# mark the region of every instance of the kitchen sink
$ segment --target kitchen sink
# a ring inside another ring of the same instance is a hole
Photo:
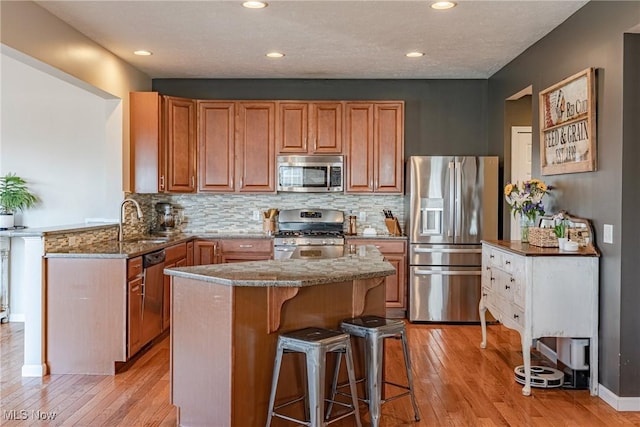
[[[156,244],[165,243],[169,241],[169,239],[168,238],[156,237],[146,237],[144,238],[143,238],[128,240],[128,242],[142,244]]]

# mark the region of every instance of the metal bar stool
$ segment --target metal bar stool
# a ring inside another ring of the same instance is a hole
[[[363,401],[368,403],[372,427],[378,427],[380,419],[380,408],[383,403],[405,396],[410,395],[416,421],[421,420],[415,398],[411,365],[404,321],[394,320],[376,316],[363,316],[356,318],[348,319],[341,321],[341,329],[352,336],[365,338],[366,397]],[[383,380],[383,358],[384,340],[387,338],[401,339],[402,343],[408,386]],[[407,391],[382,400],[382,387],[386,383]],[[336,366],[332,387],[330,402],[334,402],[336,394],[345,394],[337,390],[345,386],[337,384],[339,366]],[[331,403],[326,414],[331,415]]]
[[[278,338],[269,405],[268,416],[266,426],[269,427],[273,416],[312,427],[325,426],[348,416],[355,415],[357,427],[361,427],[356,390],[356,384],[351,345],[350,336],[343,332],[311,327],[282,334]],[[324,414],[325,410],[325,385],[326,355],[331,352],[338,353],[336,370],[339,370],[341,357],[345,356],[350,389],[352,398],[352,404],[336,403],[351,409],[346,413],[342,414],[330,420],[325,420]],[[306,359],[307,385],[308,391],[306,395],[274,407],[281,363],[283,354],[293,352],[304,353]],[[275,412],[279,409],[304,399],[309,404],[305,409],[308,420],[301,420]]]

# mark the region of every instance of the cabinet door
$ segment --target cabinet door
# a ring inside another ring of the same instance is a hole
[[[196,114],[194,100],[171,97],[163,97],[165,101],[166,122],[165,131],[166,135],[167,171],[167,192],[196,192],[196,156],[195,123]]]
[[[165,179],[164,161],[161,151],[161,108],[160,97],[157,92],[130,92],[130,189],[136,193],[156,193],[160,191],[164,191]]]
[[[346,191],[354,193],[371,192],[374,190],[374,172],[373,145],[374,141],[373,134],[374,130],[373,119],[373,105],[370,103],[351,103],[347,102],[345,106],[345,119],[347,152],[346,154],[347,158]]]
[[[276,131],[277,132],[276,141],[279,153],[291,153],[306,154],[308,150],[309,120],[309,107],[308,103],[291,102],[278,102],[277,124]]]
[[[194,243],[191,241],[187,243],[186,264],[188,266],[193,266],[194,264]]]
[[[128,358],[132,357],[141,347],[142,341],[142,290],[143,278],[140,276],[128,282],[128,313],[127,317],[128,331]]]
[[[164,274],[163,291],[162,321],[162,331],[164,331],[170,327],[171,313],[171,276],[165,275]],[[174,263],[165,266],[165,268],[182,267],[187,265],[187,259],[183,258]]]
[[[386,308],[398,308],[406,310],[406,269],[405,265],[407,257],[395,255],[385,255],[385,260],[392,264],[396,270],[397,274],[386,277]]]
[[[198,101],[198,124],[199,146],[198,156],[199,160],[199,182],[198,187],[199,191],[216,192],[234,192],[235,160],[235,102]]]
[[[342,154],[343,125],[343,104],[339,102],[317,102],[310,104],[309,121],[309,144],[308,151],[312,154]]]
[[[275,192],[275,102],[239,102],[237,106],[238,110],[236,147],[236,172],[238,183],[237,192]]]
[[[199,240],[194,243],[194,265],[203,265],[214,264],[218,263],[217,257],[218,255],[218,241]]]
[[[385,193],[403,193],[404,143],[404,117],[402,103],[374,103],[374,121],[375,125],[374,140],[374,191]]]

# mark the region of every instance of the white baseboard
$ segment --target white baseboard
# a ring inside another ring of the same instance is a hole
[[[536,345],[536,349],[553,363],[557,363],[557,353],[541,341],[537,339]]]
[[[631,411],[640,411],[640,397],[620,397],[615,394],[609,390],[601,384],[599,384],[599,392],[598,390],[599,397],[612,407],[618,411],[622,412]]]
[[[47,375],[47,364],[36,364],[28,365],[26,364],[22,366],[22,377],[43,377]]]
[[[19,313],[10,313],[9,316],[9,322],[25,322],[25,314]]]

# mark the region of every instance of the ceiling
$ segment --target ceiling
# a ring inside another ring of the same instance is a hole
[[[560,0],[532,1],[515,0],[509,1],[460,0],[455,8],[445,11],[432,10],[430,1],[338,1],[288,1],[270,0],[268,8],[255,10],[243,8],[240,1],[41,1],[37,3],[93,40],[153,78],[246,78],[407,79],[488,78],[582,7],[587,1]],[[137,48],[153,51],[153,56],[139,57],[132,54]],[[281,51],[286,55],[279,59],[266,58],[265,54],[271,51]],[[426,54],[419,58],[406,58],[405,52],[420,51]]]

